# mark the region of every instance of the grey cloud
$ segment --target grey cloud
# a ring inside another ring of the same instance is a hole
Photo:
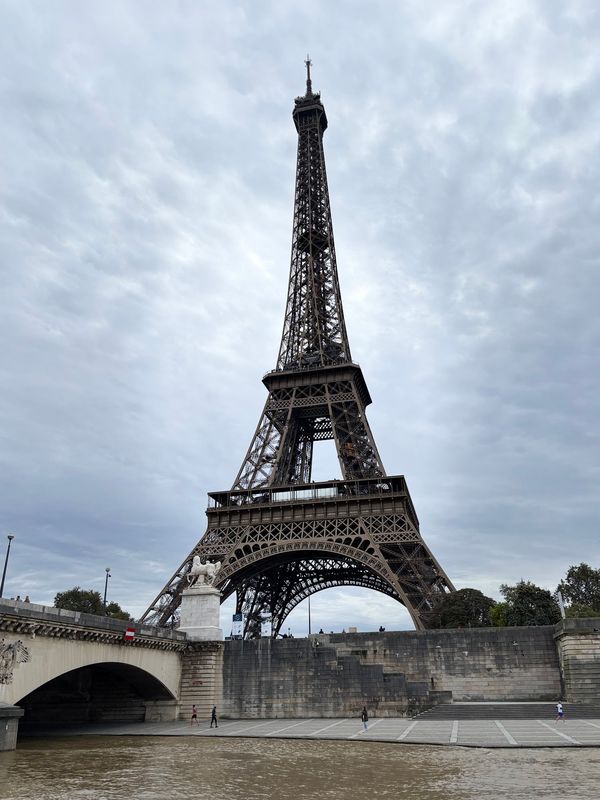
[[[523,2],[495,5],[454,3],[248,4],[191,4],[141,9],[137,3],[102,3],[75,15],[69,2],[6,4],[1,32],[0,199],[1,287],[0,497],[5,531],[16,531],[8,591],[50,601],[56,591],[77,583],[101,587],[106,561],[113,571],[111,590],[120,602],[140,613],[204,531],[205,492],[231,485],[266,396],[259,377],[274,365],[284,306],[290,243],[295,147],[290,107],[303,86],[302,58],[309,49],[330,121],[326,150],[341,282],[353,355],[363,365],[374,401],[369,417],[388,470],[406,474],[427,541],[457,585],[475,585],[494,595],[500,583],[529,577],[552,588],[571,562],[599,563],[597,490],[598,470],[598,165],[599,19],[593,5]],[[395,623],[388,600],[348,589],[314,598],[324,629]],[[325,447],[319,475],[330,478],[336,460]],[[300,631],[307,620],[303,605],[291,620]],[[410,625],[403,611],[396,624]]]

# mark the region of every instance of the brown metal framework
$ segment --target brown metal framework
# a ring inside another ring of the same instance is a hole
[[[327,120],[319,94],[313,94],[308,60],[306,94],[296,99],[293,117],[298,134],[298,148],[290,277],[282,338],[276,369],[262,379],[269,393],[258,427],[230,492],[210,493],[207,532],[141,618],[161,625],[176,624],[178,609],[193,557],[223,562],[216,581],[225,599],[235,591],[237,610],[245,612],[245,636],[256,635],[262,615],[271,616],[273,635],[277,635],[290,611],[310,594],[332,586],[353,585],[374,589],[397,599],[407,607],[418,630],[427,626],[428,615],[437,601],[454,588],[420,536],[418,520],[403,476],[387,476],[366,418],[365,407],[372,402],[360,367],[352,362],[344,319],[337,270],[323,144]],[[343,480],[311,484],[314,441],[334,439]]]

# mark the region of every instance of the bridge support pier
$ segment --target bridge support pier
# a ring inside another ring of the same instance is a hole
[[[0,703],[0,751],[14,750],[16,747],[19,719],[24,713],[23,709],[16,706]]]
[[[181,655],[181,680],[179,696],[180,703],[179,710],[179,718],[183,720],[189,720],[192,705],[196,705],[199,719],[205,718],[208,725],[212,706],[216,706],[219,714],[221,710],[223,695],[223,643],[218,641],[196,641],[189,644],[187,649]]]
[[[154,700],[145,702],[145,722],[169,722],[178,720],[178,711],[179,709],[177,700]]]

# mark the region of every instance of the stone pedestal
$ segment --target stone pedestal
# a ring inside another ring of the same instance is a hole
[[[10,750],[14,750],[16,747],[19,719],[23,716],[24,710],[17,706],[10,705],[5,703],[0,703],[0,751]]]
[[[186,633],[189,639],[195,641],[222,641],[224,637],[223,632],[220,628],[220,604],[221,594],[219,590],[210,585],[197,585],[183,591],[180,609],[180,623],[179,630]]]

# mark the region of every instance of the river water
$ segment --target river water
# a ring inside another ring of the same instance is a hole
[[[526,800],[536,799],[597,800],[600,796],[600,750],[571,748],[495,750],[368,743],[250,739],[207,739],[196,737],[142,737],[82,736],[21,740],[17,751],[0,753],[0,799],[6,800],[175,800],[191,798],[217,800],[256,800],[270,797],[279,800],[325,800],[389,798],[419,800]]]

